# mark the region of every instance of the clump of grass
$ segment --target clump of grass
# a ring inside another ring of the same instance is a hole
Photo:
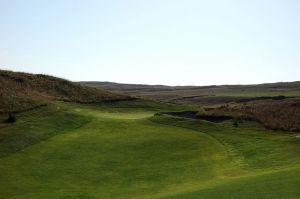
[[[235,119],[233,122],[233,126],[237,128],[239,125],[238,120]]]

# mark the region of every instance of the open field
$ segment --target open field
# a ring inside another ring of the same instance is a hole
[[[154,114],[161,111],[174,111],[186,108],[150,102],[137,101],[133,102],[121,102],[102,105],[82,105],[59,102],[54,102],[47,106],[17,115],[17,122],[13,124],[0,124],[0,148],[1,152],[0,165],[0,198],[10,199],[71,198],[83,198],[87,199],[98,198],[274,198],[300,198],[299,186],[300,180],[300,140],[292,133],[275,132],[268,130],[253,122],[245,122],[237,128],[233,127],[230,121],[219,124],[196,120]]]

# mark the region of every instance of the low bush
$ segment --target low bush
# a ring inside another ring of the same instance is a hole
[[[16,120],[15,116],[11,113],[9,113],[8,118],[3,122],[8,123],[15,123],[16,121]]]

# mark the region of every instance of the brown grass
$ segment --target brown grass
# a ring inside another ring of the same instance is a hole
[[[208,108],[203,111],[198,111],[198,116],[229,116],[234,118],[238,118],[248,120],[253,120],[259,122],[267,128],[276,130],[295,131],[300,131],[300,102],[292,101],[287,101],[283,102],[274,102],[254,104],[234,105],[225,105],[215,108]]]
[[[21,111],[42,105],[52,100],[57,100],[73,102],[84,103],[97,103],[111,101],[125,100],[134,99],[125,95],[115,94],[110,92],[95,88],[85,86],[66,80],[46,75],[36,75],[32,74],[15,72],[0,70],[0,113]]]

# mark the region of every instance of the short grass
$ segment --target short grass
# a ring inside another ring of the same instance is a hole
[[[299,187],[300,179],[299,177],[300,171],[299,167],[286,170],[256,175],[238,178],[239,179],[233,179],[221,182],[212,186],[208,188],[176,195],[175,196],[165,197],[165,199],[183,199],[181,198],[190,199],[215,198],[225,199],[229,198],[246,199],[254,199],[252,198],[267,199],[279,198],[286,199],[286,198],[293,199],[298,199],[300,195],[300,191]]]
[[[149,103],[144,107],[140,104],[130,105],[128,104],[89,106],[61,103],[57,103],[46,107],[17,116],[17,123],[11,125],[1,124],[0,129],[2,155],[0,159],[0,198],[11,199],[29,199],[54,198],[60,199],[137,198],[268,198],[299,198],[300,194],[298,187],[300,179],[300,144],[294,135],[268,131],[251,124],[245,124],[238,128],[233,128],[230,123],[218,125],[210,123],[165,116],[152,116],[164,107]],[[167,109],[172,110],[184,108],[170,105]],[[19,142],[23,143],[22,147],[14,147],[19,146]]]

